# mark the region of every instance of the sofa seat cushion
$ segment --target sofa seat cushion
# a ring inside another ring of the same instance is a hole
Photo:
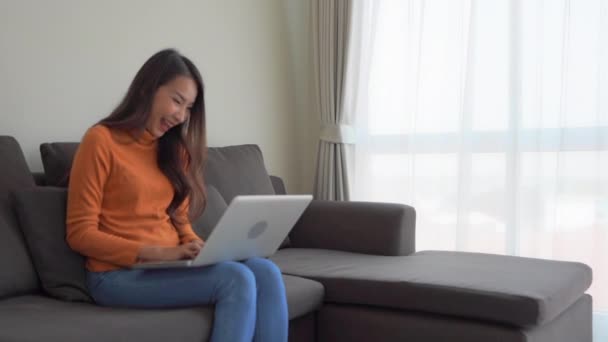
[[[213,306],[164,310],[109,308],[87,303],[61,301],[49,297],[37,295],[26,295],[0,301],[0,322],[2,322],[0,332],[0,341],[15,341],[30,342],[46,341],[50,342],[111,341],[115,342],[146,341],[207,341],[211,333],[213,321]],[[290,319],[301,317],[319,308],[322,303],[323,293],[323,286],[316,281],[292,276],[284,276]]]
[[[322,284],[314,280],[288,275],[283,275],[283,278],[285,285],[288,304],[289,320],[301,317],[314,311],[320,308],[323,302],[324,292],[324,288]]]
[[[580,299],[557,317],[545,325],[526,328],[514,327],[502,324],[494,324],[479,320],[463,319],[444,315],[430,314],[424,314],[402,310],[388,310],[374,307],[337,304],[325,304],[318,314],[318,335],[320,341],[345,342],[389,341],[407,341],[492,342],[592,342],[592,320],[591,299],[590,295],[583,295]]]
[[[85,303],[67,302],[40,296],[23,296],[0,301],[0,321],[3,327],[0,331],[0,341],[10,341],[35,342],[42,341],[55,342],[108,341],[119,342],[142,341],[206,341],[211,331],[213,314],[211,307],[165,310],[140,310],[107,308]]]
[[[325,288],[325,302],[366,305],[448,315],[485,320],[523,327],[538,325],[550,321],[580,298],[590,285],[592,274],[590,267],[580,263],[556,261],[475,253],[428,251],[406,256],[378,256],[328,250],[287,248],[279,251],[271,258],[285,273],[310,278],[321,282]]]

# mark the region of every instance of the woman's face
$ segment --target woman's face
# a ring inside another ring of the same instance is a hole
[[[154,137],[159,138],[165,134],[168,130],[177,125],[181,124],[189,117],[191,108],[197,96],[197,90],[196,83],[190,78],[186,76],[178,76],[169,82],[158,88],[154,96],[150,115],[146,124],[146,128]]]

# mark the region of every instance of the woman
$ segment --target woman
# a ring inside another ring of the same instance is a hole
[[[204,241],[194,233],[189,222],[189,212],[199,216],[205,201],[202,172],[206,148],[205,110],[202,80],[198,70],[191,61],[174,50],[168,49],[156,53],[139,70],[120,104],[111,114],[87,131],[75,156],[69,179],[67,215],[67,240],[72,249],[87,257],[87,283],[90,293],[98,304],[106,306],[138,308],[172,308],[216,304],[211,341],[287,341],[288,320],[284,284],[279,270],[271,261],[255,257],[244,262],[225,262],[206,267],[147,271],[128,268],[135,263],[145,261],[167,261],[194,258],[204,246]]]

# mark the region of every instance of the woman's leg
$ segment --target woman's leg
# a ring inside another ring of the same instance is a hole
[[[261,258],[251,258],[243,263],[254,273],[257,286],[257,315],[254,341],[259,342],[286,342],[288,337],[288,312],[284,282],[279,269],[272,261]]]
[[[253,273],[243,264],[235,262],[223,262],[208,267],[153,270],[122,270],[106,272],[89,272],[87,278],[90,293],[97,303],[105,306],[139,308],[165,308],[188,307],[200,305],[215,304],[215,313],[211,341],[216,342],[230,342],[235,341],[250,342],[254,335],[256,314],[256,285]]]

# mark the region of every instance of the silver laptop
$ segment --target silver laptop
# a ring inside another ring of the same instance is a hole
[[[158,268],[195,267],[209,265],[224,261],[239,261],[254,257],[266,257],[275,253],[295,224],[312,199],[312,195],[249,195],[235,197],[230,204],[205,242],[204,246],[195,259],[164,262],[147,262],[134,264],[131,268]]]

